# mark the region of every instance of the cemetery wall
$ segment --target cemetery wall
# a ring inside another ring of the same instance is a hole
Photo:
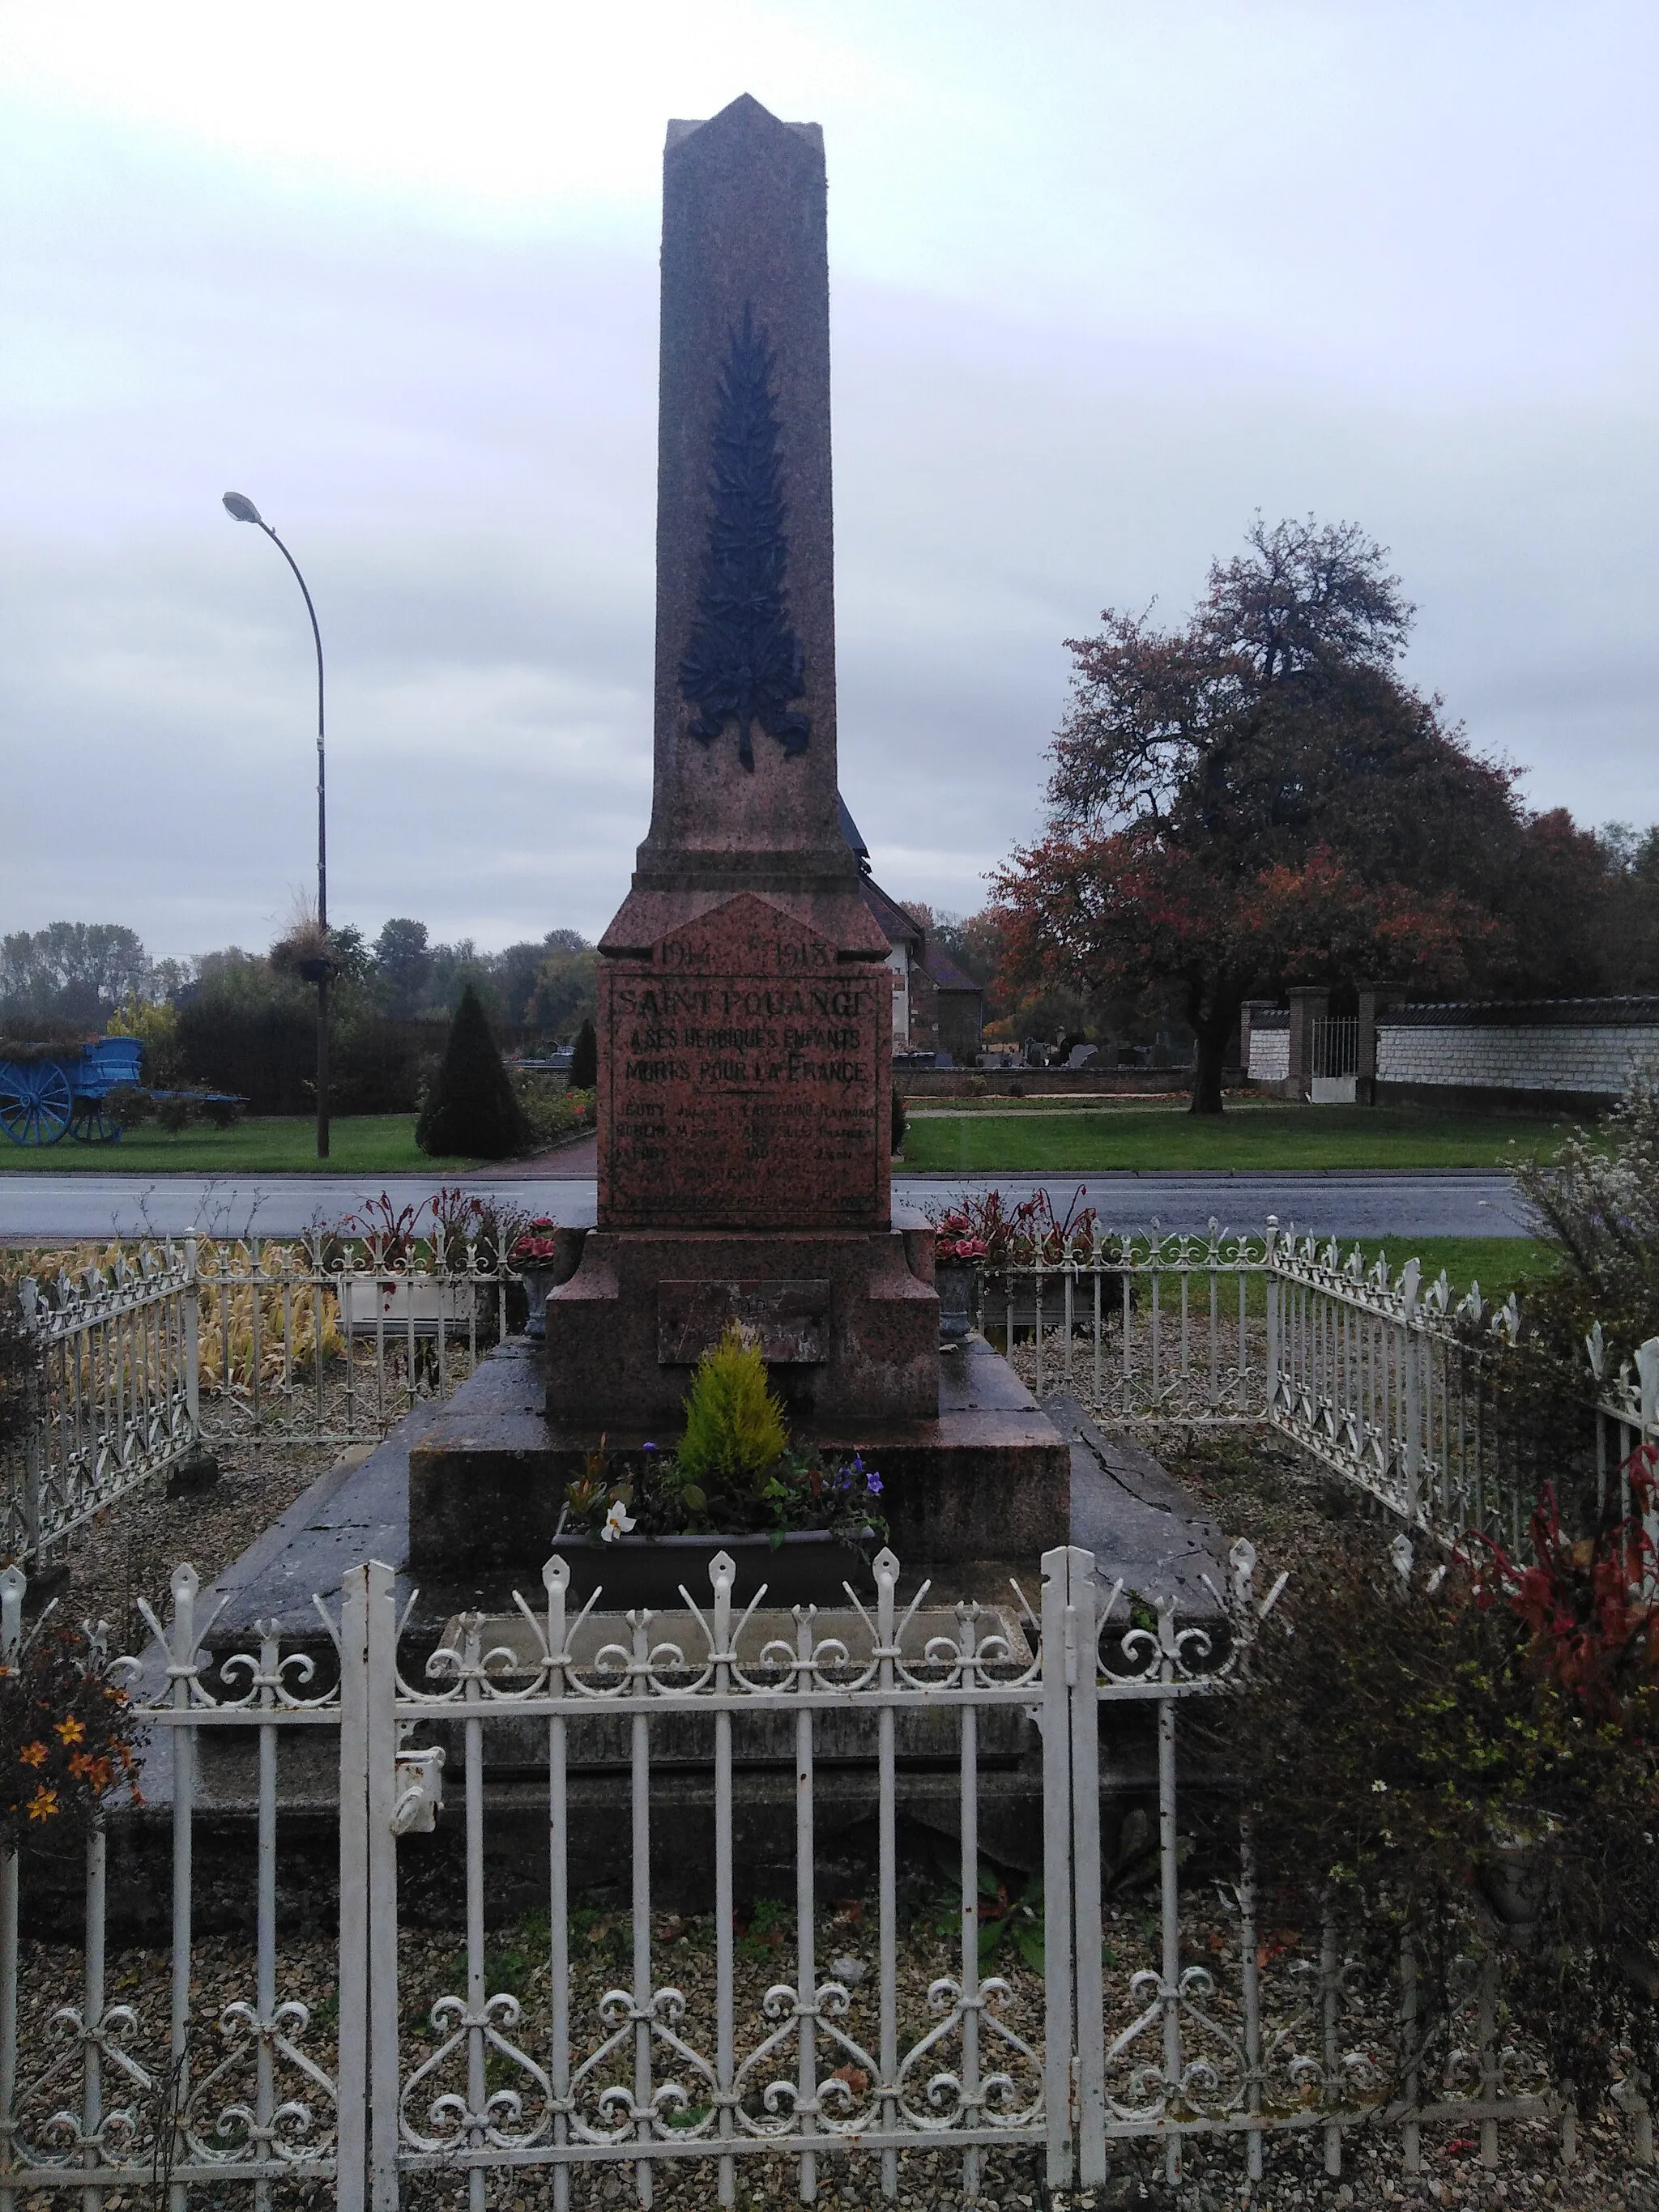
[[[1599,1109],[1621,1094],[1633,1066],[1659,1066],[1659,997],[1376,1006],[1369,1029],[1362,1011],[1359,1098],[1368,1103]],[[1292,1066],[1297,1036],[1289,1011],[1255,1005],[1247,1009],[1245,1034],[1249,1080],[1291,1096],[1306,1096],[1310,1067]]]
[[[1255,1083],[1282,1083],[1290,1076],[1290,1047],[1289,1019],[1287,1012],[1279,1023],[1270,1025],[1272,1016],[1258,1017],[1251,1022],[1249,1041],[1249,1079]]]

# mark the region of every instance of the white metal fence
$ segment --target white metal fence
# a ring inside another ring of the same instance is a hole
[[[81,1523],[131,1486],[172,1465],[195,1447],[198,1431],[194,1299],[189,1259],[179,1249],[143,1247],[111,1266],[45,1285],[25,1278],[21,1292],[24,1321],[34,1334],[40,1357],[32,1417],[16,1454],[8,1455],[8,1479],[0,1504],[0,1555],[32,1559],[52,1540]]]
[[[1115,1422],[1187,1426],[1234,1420],[1264,1420],[1407,1522],[1455,1531],[1472,1527],[1518,1546],[1536,1496],[1536,1470],[1519,1458],[1491,1402],[1498,1366],[1519,1336],[1522,1320],[1513,1295],[1500,1306],[1482,1298],[1477,1284],[1456,1299],[1444,1273],[1426,1285],[1414,1259],[1395,1275],[1382,1256],[1368,1269],[1356,1247],[1345,1261],[1335,1242],[1297,1237],[1272,1218],[1261,1237],[1224,1232],[1212,1218],[1206,1235],[1100,1236],[1073,1241],[1060,1256],[987,1269],[981,1278],[976,1318],[992,1341],[1013,1349],[1039,1394],[1058,1386],[1078,1393]],[[1587,1366],[1584,1399],[1601,1398],[1605,1430],[1625,1434],[1620,1462],[1640,1437],[1659,1438],[1652,1398],[1659,1380],[1659,1341],[1637,1356],[1646,1385],[1628,1372],[1618,1385]]]
[[[0,1459],[0,1555],[28,1561],[142,1482],[204,1448],[259,1434],[274,1443],[352,1443],[380,1437],[420,1399],[447,1395],[506,1330],[521,1278],[486,1244],[409,1238],[379,1249],[319,1231],[301,1238],[184,1239],[118,1248],[105,1264],[21,1280],[21,1305],[41,1351],[33,1418],[18,1449]]]
[[[1113,1421],[1155,1425],[1264,1420],[1406,1521],[1479,1528],[1518,1545],[1537,1484],[1492,1415],[1492,1379],[1521,1326],[1514,1299],[1494,1308],[1474,1287],[1460,1300],[1411,1261],[1396,1274],[1270,1221],[1264,1234],[1103,1235],[1068,1244],[1065,1255],[981,1273],[975,1318],[993,1341],[1014,1349],[1038,1389],[1074,1389]],[[516,1318],[520,1279],[487,1244],[415,1242],[374,1255],[320,1233],[300,1239],[185,1240],[121,1249],[107,1265],[22,1285],[44,1358],[35,1423],[4,1469],[0,1553],[23,1561],[198,1448],[258,1434],[274,1443],[349,1443],[379,1437],[420,1399],[447,1395]],[[1659,1441],[1659,1339],[1613,1376],[1597,1329],[1587,1343],[1586,1399],[1597,1406],[1601,1491],[1638,1440]]]
[[[642,2204],[670,2168],[702,2167],[729,2205],[741,2170],[774,2197],[811,2201],[841,2160],[862,2158],[890,2198],[920,2157],[972,2198],[993,2160],[1023,2150],[1054,2185],[1099,2183],[1127,2141],[1158,2145],[1171,2176],[1194,2149],[1257,2176],[1275,2138],[1311,2140],[1337,2174],[1352,2129],[1393,2143],[1404,2172],[1420,2168],[1425,2129],[1468,2130],[1490,2166],[1505,2124],[1569,2118],[1536,2063],[1512,2047],[1496,1952],[1471,1954],[1463,2013],[1435,2039],[1419,2032],[1409,1953],[1399,1988],[1365,1989],[1333,1924],[1304,1939],[1261,1923],[1248,1850],[1192,1882],[1176,1757],[1182,1707],[1224,1686],[1256,1616],[1249,1547],[1237,1547],[1224,1620],[1200,1632],[1164,1611],[1133,1627],[1085,1550],[1048,1553],[1036,1607],[902,1605],[890,1553],[836,1616],[739,1603],[724,1555],[683,1614],[568,1613],[562,1561],[507,1620],[460,1616],[413,1682],[403,1670],[392,1571],[372,1563],[348,1572],[323,1651],[285,1650],[268,1627],[246,1656],[210,1666],[193,1571],[174,1572],[172,1614],[130,1672],[172,1841],[170,1944],[149,1975],[110,1946],[107,1833],[87,1844],[80,1990],[19,1927],[19,1862],[0,1857],[0,2212],[39,2189],[78,2196],[86,2212],[118,2188],[189,2203],[271,2205],[290,2181],[328,2184],[345,2212],[424,2201],[422,2176],[463,2179],[472,2212],[547,2181],[559,2208],[619,2178]],[[319,2007],[278,1907],[279,1811],[294,1765],[337,1775],[339,1905],[334,2007]],[[988,1771],[1021,1748],[1041,1809],[1038,1958],[985,1957],[988,1888],[980,1842]],[[252,1790],[253,1929],[240,1948],[216,1939],[214,1972],[191,1932],[199,1873],[191,1852],[204,1774],[239,1749]],[[595,1975],[584,1957],[569,1863],[574,1773],[610,1746],[611,1795],[627,1810],[621,1972]],[[653,1899],[653,1844],[684,1820],[662,1791],[694,1744],[709,1797],[713,1973],[698,1987]],[[435,2000],[409,1972],[399,1908],[400,1838],[436,1826],[459,1835],[465,1872],[464,1950],[455,1985]],[[902,1901],[899,1822],[915,1759],[939,1771],[944,1752],[960,1868],[923,1999]],[[485,1933],[489,1844],[515,1802],[542,1808],[546,1908],[531,1971],[505,1988]],[[794,1839],[793,1912],[760,1974],[738,1956],[737,1809],[767,1794]],[[876,1814],[872,1897],[856,1935],[834,1931],[820,1878],[819,1784],[853,1771],[867,1778]],[[1121,1917],[1102,1829],[1102,1780],[1136,1714],[1156,1740],[1146,1902]],[[1640,2082],[1623,2086],[1632,2156],[1652,2157]],[[19,1639],[23,1577],[0,1576],[6,1647]],[[783,1754],[757,1778],[756,1741]]]

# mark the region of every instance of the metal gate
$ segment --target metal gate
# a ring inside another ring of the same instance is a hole
[[[1398,1986],[1361,1993],[1333,1924],[1296,1944],[1259,1925],[1248,1833],[1201,1885],[1186,1882],[1177,1749],[1182,1705],[1224,1687],[1280,1585],[1258,1601],[1247,1543],[1206,1625],[1103,1587],[1086,1549],[1046,1553],[1039,1605],[901,1602],[899,1562],[883,1551],[867,1592],[829,1612],[738,1603],[729,1556],[714,1558],[708,1594],[668,1614],[572,1607],[567,1563],[550,1562],[538,1603],[449,1622],[418,1686],[399,1670],[402,1620],[389,1567],[350,1570],[321,1650],[338,1656],[337,1680],[263,1626],[254,1650],[210,1663],[193,1571],[174,1572],[173,1614],[134,1671],[134,1705],[166,1759],[173,1859],[170,1955],[151,1987],[106,1956],[106,1836],[87,1844],[83,1987],[69,1992],[52,1962],[23,2004],[17,1861],[0,1856],[0,2212],[36,2189],[78,2195],[87,2212],[129,2187],[171,2203],[279,2204],[294,2181],[333,2182],[344,2212],[425,2200],[431,2177],[463,2178],[472,2212],[539,2179],[563,2212],[579,2180],[623,2177],[642,2204],[668,2168],[702,2166],[732,2204],[742,2170],[778,2201],[812,2202],[828,2166],[863,2159],[888,2197],[921,2156],[935,2185],[976,2197],[990,2157],[1019,2145],[1056,2186],[1099,2184],[1127,2140],[1158,2144],[1172,2179],[1189,2143],[1233,2144],[1246,2176],[1260,2175],[1267,2138],[1302,2139],[1334,2174],[1356,2126],[1419,2168],[1425,2128],[1469,2130],[1492,2165],[1501,2124],[1558,2118],[1571,2155],[1571,2112],[1507,2040],[1497,1954],[1476,1943],[1455,2031],[1431,2051],[1417,2044],[1414,1963],[1403,1948]],[[277,1919],[278,1808],[333,1771],[339,1783],[337,2016],[319,2007]],[[250,1777],[258,1820],[254,1929],[209,2001],[193,1929],[193,1822],[228,1772]],[[410,1929],[399,1921],[399,1839],[442,1820],[465,1876],[464,1946],[443,1994],[404,1982]],[[546,1910],[518,1985],[507,1987],[487,1940],[488,1837],[511,1808],[545,1831]],[[740,1934],[742,1824],[758,1807],[793,1836],[791,1924],[771,1951]],[[592,1920],[574,1887],[572,1834],[598,1802],[616,1828],[627,1900],[614,1908],[615,1970],[586,1957]],[[1002,1897],[984,1870],[1015,1768],[1036,1849],[1022,1906],[1036,1948],[986,1955]],[[829,1804],[842,1816],[859,1790],[872,1833],[866,1918],[853,1936],[824,1888]],[[904,1900],[918,1808],[957,1853],[922,1971]],[[698,1974],[652,1893],[665,1839],[713,1905]],[[1138,1801],[1143,1887],[1121,1911],[1125,1793]],[[24,1584],[15,1568],[0,1577],[0,1641],[16,1650]],[[1621,2092],[1638,2159],[1653,2155],[1640,2082]]]

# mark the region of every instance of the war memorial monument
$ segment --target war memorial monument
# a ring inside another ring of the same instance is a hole
[[[981,1343],[941,1354],[930,1224],[893,1207],[890,1194],[891,987],[886,940],[865,907],[838,807],[825,166],[819,127],[781,122],[746,95],[707,122],[670,124],[664,171],[653,807],[631,887],[600,944],[598,1227],[565,1237],[565,1275],[548,1299],[544,1379],[529,1347],[510,1345],[486,1363],[412,1450],[410,1480],[411,1571],[446,1576],[539,1566],[551,1540],[566,1483],[590,1451],[672,1443],[695,1361],[735,1318],[754,1331],[797,1437],[878,1459],[894,1546],[908,1567],[971,1583],[975,1569],[1026,1566],[1069,1534],[1070,1447],[1006,1365]]]

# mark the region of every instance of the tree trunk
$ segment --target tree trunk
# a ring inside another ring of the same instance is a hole
[[[1196,1067],[1188,1112],[1195,1115],[1220,1115],[1224,1110],[1222,1078],[1226,1054],[1236,1030],[1239,1009],[1234,1007],[1231,1013],[1212,1013],[1193,1019],[1196,1042]]]

